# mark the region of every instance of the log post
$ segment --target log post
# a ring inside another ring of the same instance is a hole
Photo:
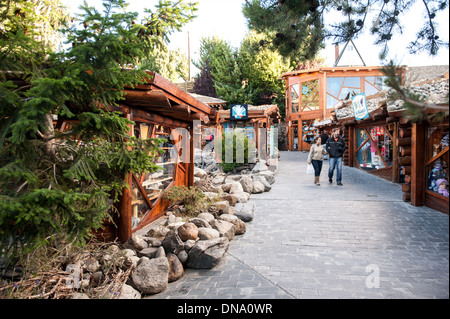
[[[412,157],[410,156],[403,156],[405,157],[400,157],[398,158],[399,162],[400,165],[403,166],[409,166],[411,165]]]
[[[424,190],[425,186],[425,166],[424,168],[425,160],[425,129],[424,124],[418,123],[413,123],[412,127],[412,131],[411,156],[412,160],[411,165],[411,204],[414,206],[423,206],[425,201],[425,194]]]

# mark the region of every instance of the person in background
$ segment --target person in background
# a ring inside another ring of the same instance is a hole
[[[321,143],[324,149],[326,148],[326,144],[329,137],[327,132],[324,130],[321,135],[320,138],[321,136]],[[326,154],[323,159],[326,160],[328,159],[328,155]]]
[[[332,134],[332,135],[327,141],[326,146],[326,150],[329,155],[329,168],[328,175],[330,184],[333,183],[333,179],[334,171],[337,167],[336,180],[338,186],[343,186],[342,181],[343,155],[346,149],[345,142],[343,137],[339,135],[339,128],[334,128]]]
[[[307,162],[313,165],[315,174],[315,178],[314,183],[318,186],[320,186],[320,175],[322,168],[323,161],[323,157],[326,153],[327,154],[322,144],[321,143],[321,137],[319,136],[315,136],[312,144],[310,150]]]

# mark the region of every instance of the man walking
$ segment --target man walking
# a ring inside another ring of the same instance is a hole
[[[337,172],[336,177],[337,185],[343,186],[342,181],[343,156],[346,148],[344,139],[339,135],[339,129],[335,128],[332,132],[332,136],[327,140],[326,146],[326,150],[329,155],[329,168],[328,175],[330,184],[333,182],[333,176],[335,168],[337,168]]]

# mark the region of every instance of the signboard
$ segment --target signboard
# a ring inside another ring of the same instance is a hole
[[[355,95],[352,99],[352,103],[354,114],[356,120],[362,120],[369,117],[369,113],[367,105],[366,97],[364,93],[362,93]]]
[[[247,120],[248,118],[248,104],[238,104],[234,105],[231,105],[230,108],[230,119],[233,120]]]

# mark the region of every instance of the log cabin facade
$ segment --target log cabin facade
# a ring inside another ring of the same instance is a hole
[[[319,130],[330,130],[336,127],[340,128],[346,142],[347,148],[344,158],[344,165],[361,169],[371,174],[402,185],[403,200],[410,203],[414,206],[426,206],[448,214],[449,206],[448,186],[449,176],[449,140],[448,95],[448,71],[444,76],[412,85],[411,89],[417,94],[422,95],[428,103],[439,105],[447,108],[446,118],[438,120],[430,119],[416,123],[412,122],[401,100],[391,100],[388,93],[384,92],[367,98],[367,102],[370,113],[368,118],[363,120],[356,120],[350,103],[345,104],[341,107],[332,111],[332,118],[329,122],[316,123]],[[426,112],[430,114],[438,112],[430,109]]]

